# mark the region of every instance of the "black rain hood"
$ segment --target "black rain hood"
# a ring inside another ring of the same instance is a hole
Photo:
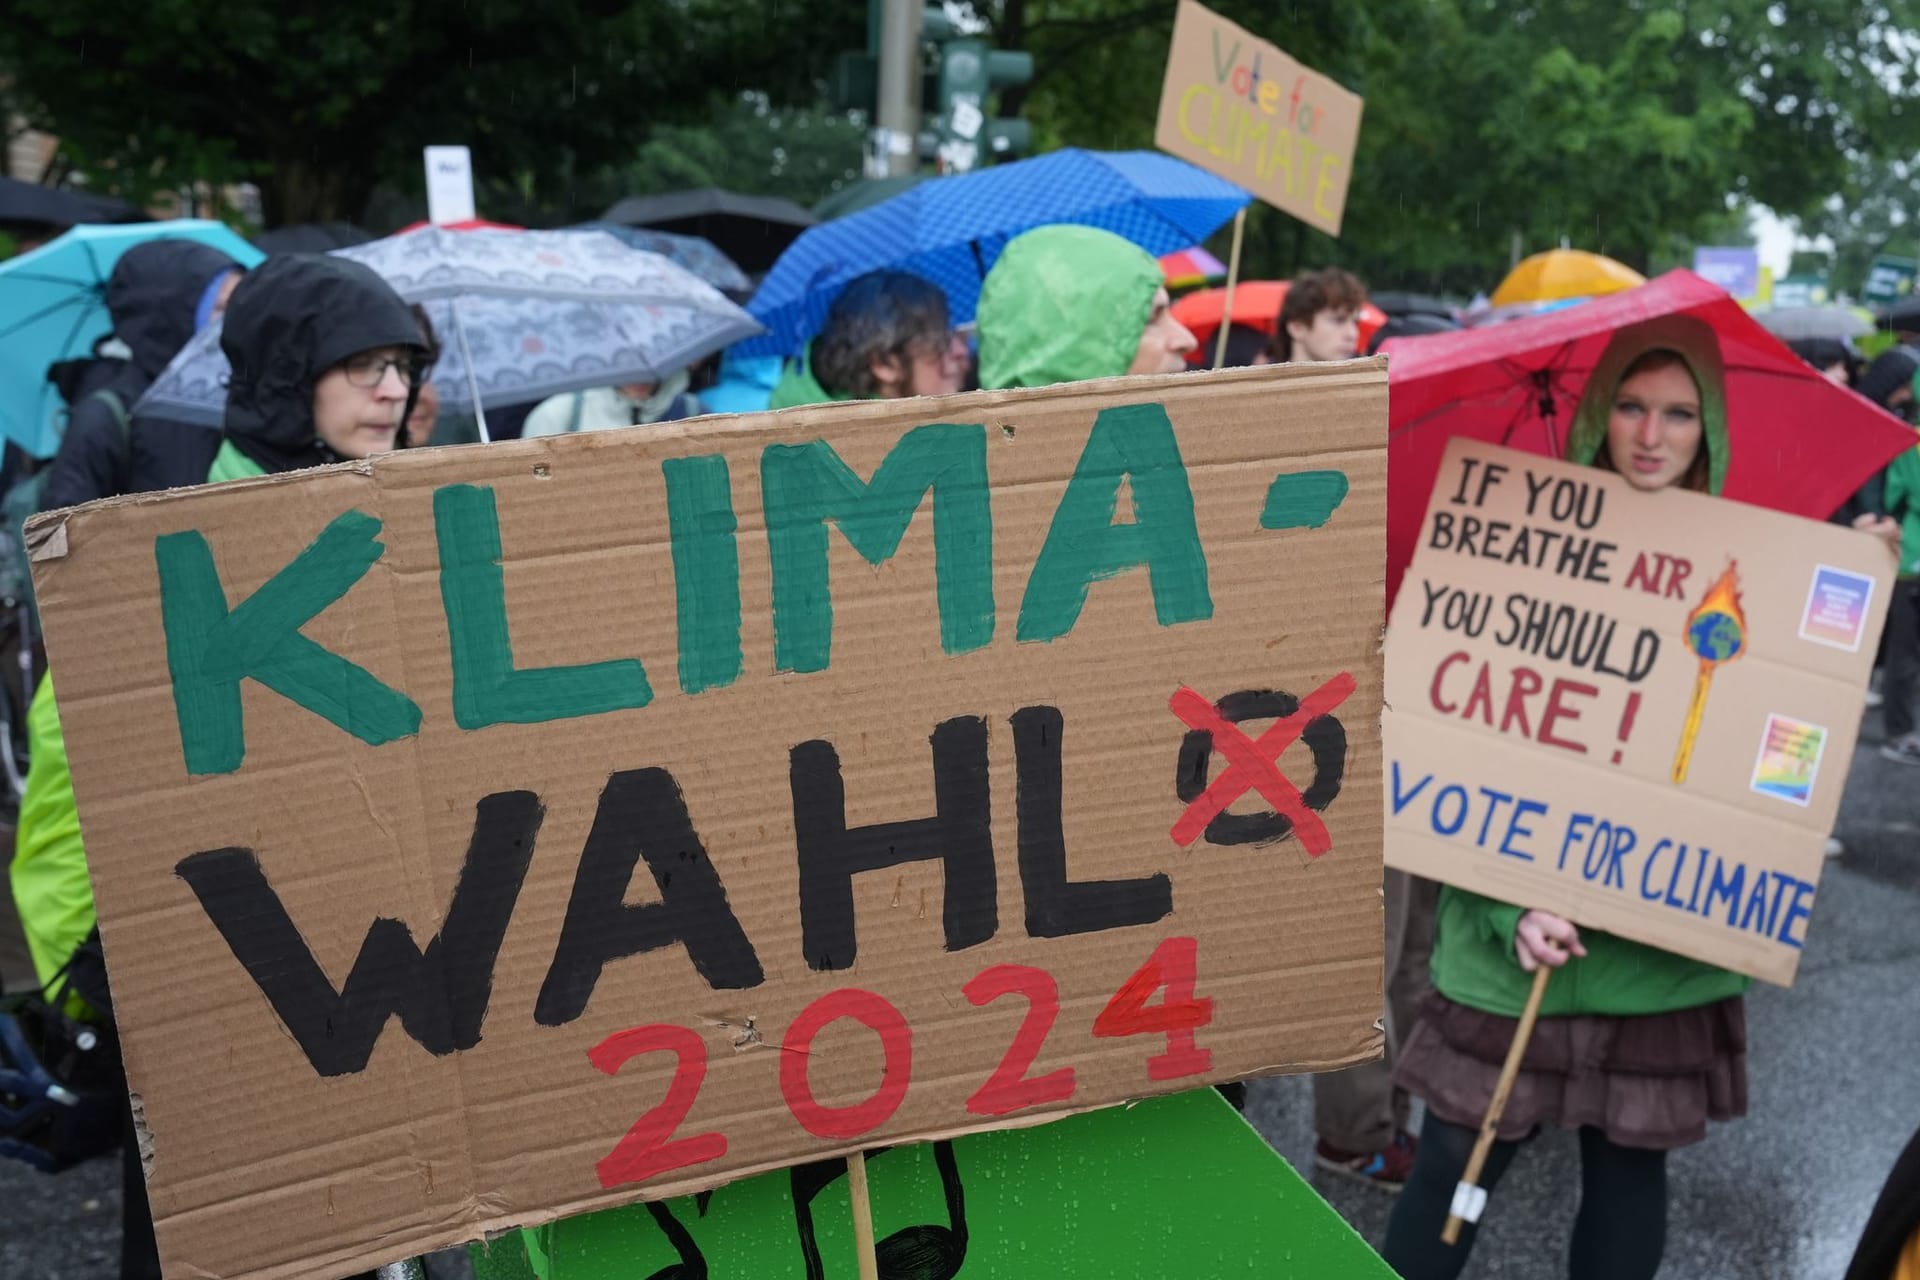
[[[115,263],[107,284],[106,299],[114,333],[131,351],[130,361],[148,383],[158,375],[195,334],[197,306],[216,277],[243,269],[229,255],[208,245],[185,239],[156,239],[129,248]]]
[[[1888,408],[1888,401],[1900,387],[1912,381],[1920,367],[1920,354],[1905,346],[1894,346],[1876,357],[1861,376],[1854,390],[1882,408]]]
[[[231,366],[224,421],[225,436],[241,451],[272,474],[342,460],[317,436],[312,410],[315,383],[326,371],[357,353],[389,346],[414,347],[423,362],[427,352],[415,315],[381,276],[359,262],[323,255],[292,254],[273,257],[245,277],[234,292],[224,319],[221,344]],[[404,412],[412,412],[418,383],[410,390]]]

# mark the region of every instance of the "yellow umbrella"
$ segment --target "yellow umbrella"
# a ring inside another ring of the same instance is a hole
[[[1534,255],[1520,262],[1493,293],[1491,301],[1494,306],[1600,296],[1625,290],[1645,283],[1645,276],[1608,257],[1577,250],[1558,249]]]

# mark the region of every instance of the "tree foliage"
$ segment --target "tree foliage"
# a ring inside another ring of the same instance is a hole
[[[1915,44],[1892,34],[1920,27],[1920,0],[1729,0],[1595,4],[1587,0],[1372,0],[1365,7],[1335,0],[1215,0],[1211,7],[1357,91],[1367,99],[1342,236],[1337,243],[1263,206],[1249,215],[1247,271],[1266,276],[1321,262],[1340,261],[1384,282],[1469,288],[1496,276],[1512,255],[1570,242],[1649,267],[1671,256],[1676,246],[1725,229],[1729,209],[1761,202],[1788,216],[1814,217],[1868,155],[1910,155],[1920,148],[1920,120],[1904,101],[1916,82]],[[1148,146],[1175,0],[976,0],[974,8],[1002,38],[1015,33],[1036,56],[1036,76],[1025,104],[1041,135],[1054,145]]]
[[[191,181],[257,181],[272,223],[357,217],[379,183],[419,191],[424,144],[464,142],[473,148],[476,171],[519,187],[566,193],[584,175],[631,160],[652,126],[702,118],[712,104],[752,87],[780,101],[809,100],[834,51],[862,43],[865,19],[857,9],[784,0],[566,0],[534,6],[519,0],[337,0],[325,6],[288,6],[263,0],[13,0],[0,31],[0,66],[33,123],[58,135],[70,158],[102,188],[138,198]]]
[[[61,136],[64,160],[99,188],[137,197],[185,182],[259,181],[271,222],[359,216],[376,186],[418,193],[421,145],[466,141],[497,216],[548,222],[589,215],[619,194],[709,183],[814,202],[857,168],[858,121],[821,110],[819,92],[837,53],[864,45],[864,6],[776,0],[380,0],[340,0],[320,10],[249,0],[13,0],[0,31],[0,73],[28,120]],[[1920,138],[1920,113],[1912,109],[1920,0],[1274,0],[1212,0],[1218,11],[1363,94],[1366,104],[1342,237],[1336,242],[1263,205],[1250,212],[1245,266],[1250,277],[1341,261],[1379,283],[1469,289],[1496,277],[1512,255],[1571,242],[1653,269],[1683,258],[1691,243],[1723,239],[1749,206],[1762,204],[1834,236],[1847,263],[1894,234]],[[1035,55],[1035,80],[1001,101],[1033,122],[1039,146],[1149,147],[1176,0],[949,0],[949,10],[969,8],[996,44]]]

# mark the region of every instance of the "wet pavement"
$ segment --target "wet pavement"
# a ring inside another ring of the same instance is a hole
[[[1920,954],[1920,770],[1880,759],[1877,717],[1871,717],[1851,770],[1839,831],[1847,849],[1825,872],[1809,944],[1792,991],[1757,985],[1749,999],[1751,1114],[1674,1157],[1665,1280],[1839,1280],[1885,1173],[1920,1120],[1920,1019],[1913,1016]],[[117,1156],[50,1178],[0,1159],[0,1277],[28,1280],[113,1280],[117,1276],[119,1168]],[[1562,1274],[1579,1187],[1577,1149],[1571,1134],[1542,1135],[1517,1158],[1489,1208],[1467,1277],[1536,1280]],[[1390,1195],[1312,1170],[1311,1087],[1303,1078],[1257,1081],[1250,1090],[1249,1117],[1368,1239],[1378,1245],[1393,1201]]]

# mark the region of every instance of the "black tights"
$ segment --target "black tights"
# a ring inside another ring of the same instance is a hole
[[[1580,1206],[1573,1230],[1568,1269],[1570,1280],[1652,1280],[1659,1268],[1664,1248],[1667,1209],[1665,1152],[1626,1147],[1610,1142],[1598,1128],[1579,1129],[1582,1185]],[[1460,1274],[1473,1245],[1477,1227],[1466,1225],[1456,1246],[1443,1245],[1440,1236],[1477,1135],[1475,1130],[1446,1123],[1429,1114],[1422,1127],[1416,1163],[1389,1221],[1383,1257],[1404,1280],[1452,1280]],[[1522,1142],[1496,1141],[1481,1174],[1480,1185],[1491,1193],[1512,1161]]]

